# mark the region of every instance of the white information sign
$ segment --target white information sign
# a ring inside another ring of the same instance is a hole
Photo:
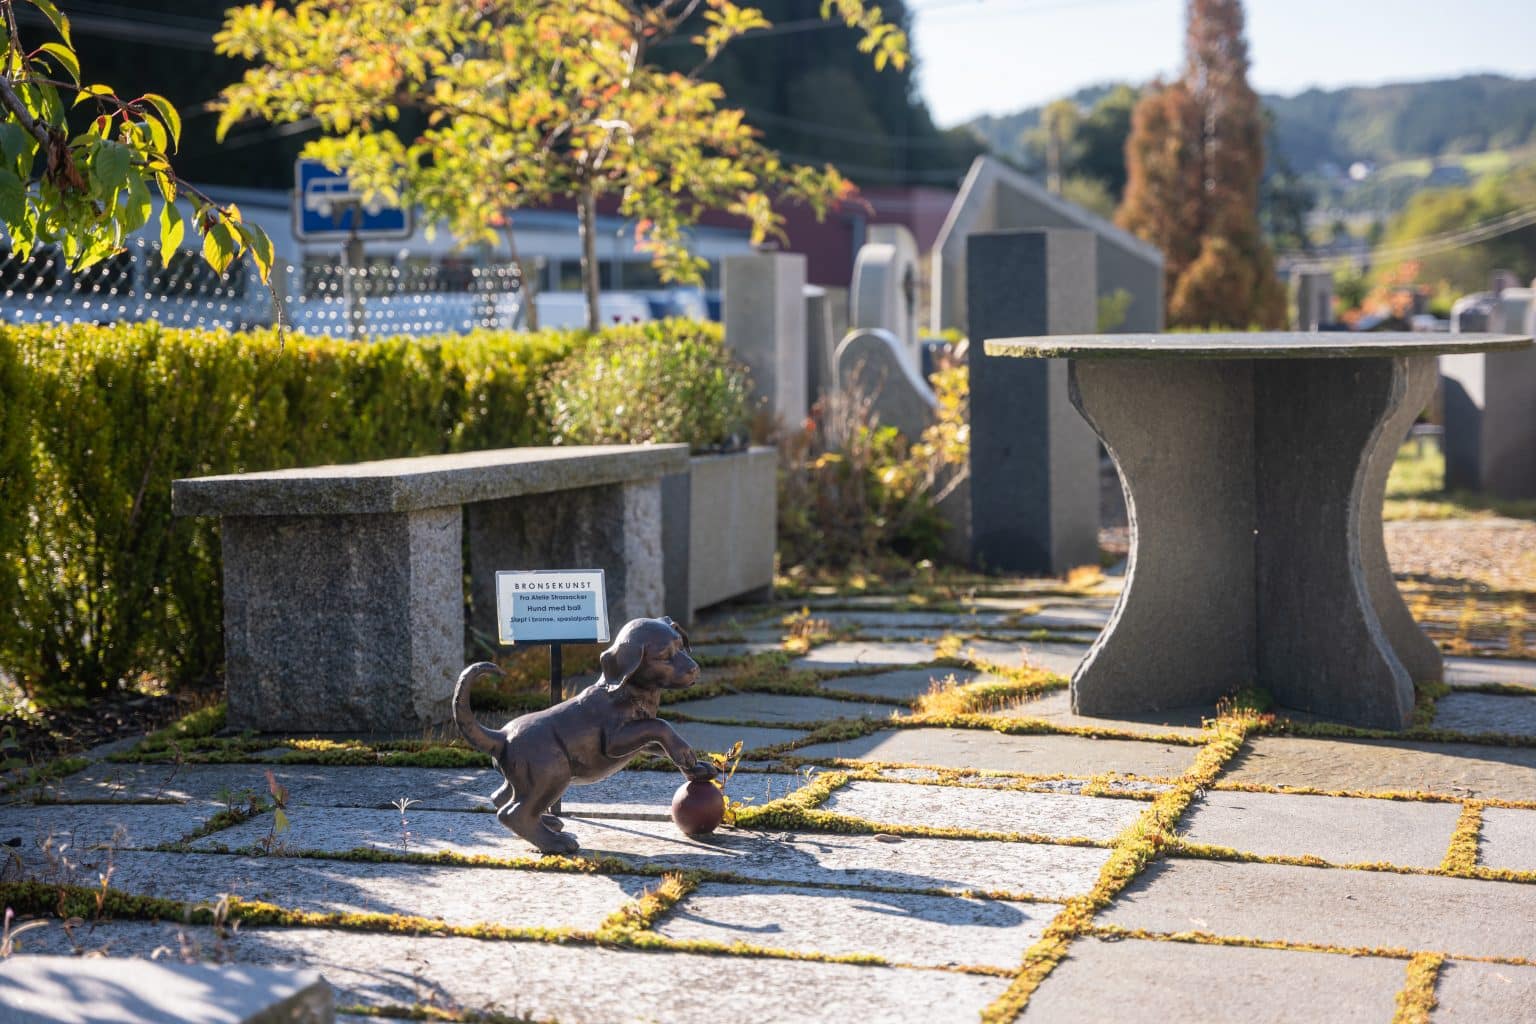
[[[499,571],[496,575],[498,638],[502,645],[537,643],[608,643],[609,638],[603,570],[557,571]]]

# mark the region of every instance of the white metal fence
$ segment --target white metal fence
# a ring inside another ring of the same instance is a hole
[[[180,249],[165,261],[158,244],[132,238],[124,252],[79,274],[70,273],[57,249],[38,249],[25,260],[0,247],[0,320],[15,323],[106,323],[157,321],[168,326],[243,329],[276,324],[279,312],[288,328],[304,334],[360,338],[466,332],[479,328],[515,329],[524,326],[520,269],[513,263],[487,263],[466,258],[373,259],[356,268],[319,260],[275,266],[270,290],[244,260],[218,275],[195,252]]]

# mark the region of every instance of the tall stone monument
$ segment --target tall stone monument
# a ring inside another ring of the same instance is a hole
[[[909,229],[901,225],[874,225],[869,230],[870,241],[861,246],[855,260],[850,297],[850,328],[855,329],[878,329],[887,331],[895,336],[908,363],[915,371],[920,365],[918,326],[918,293],[919,255],[916,241]]]
[[[991,571],[1055,573],[1098,561],[1098,444],[1094,433],[1070,403],[1066,360],[1028,360],[987,357],[982,343],[989,338],[1094,333],[1097,314],[1096,244],[1094,234],[1086,230],[1050,229],[971,234],[967,248],[967,317],[970,328],[971,475],[970,480],[972,561]]]
[[[1333,307],[1333,278],[1331,270],[1306,269],[1294,272],[1294,289],[1295,301],[1293,329],[1304,331],[1315,331],[1334,322]]]
[[[1439,357],[1444,398],[1446,485],[1448,490],[1471,490],[1507,499],[1536,498],[1536,350],[1528,349],[1513,352],[1446,355]],[[1528,334],[1536,323],[1536,292],[1528,288],[1504,287],[1497,295],[1478,295],[1479,302],[1463,308],[1464,298],[1453,309],[1453,331],[1483,329],[1496,333]]]
[[[723,261],[722,310],[726,345],[750,369],[755,395],[765,411],[787,425],[798,426],[807,414],[807,311],[805,299],[806,257],[795,253],[763,252],[727,256]]]

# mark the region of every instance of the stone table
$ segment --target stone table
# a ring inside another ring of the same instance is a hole
[[[1399,444],[1435,389],[1437,354],[1514,350],[1531,344],[1526,336],[1481,334],[1214,333],[1059,336],[986,340],[987,355],[1068,359],[1071,401],[1101,438],[1120,471],[1129,511],[1131,547],[1124,591],[1108,625],[1072,678],[1073,707],[1079,714],[1108,715],[1210,702],[1244,685],[1266,687],[1280,704],[1361,726],[1398,729],[1411,723],[1415,681],[1438,681],[1444,673],[1439,652],[1412,620],[1393,583],[1382,538],[1381,509],[1386,479]]]

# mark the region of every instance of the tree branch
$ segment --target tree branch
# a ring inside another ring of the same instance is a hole
[[[46,152],[52,157],[53,136],[47,125],[32,116],[21,99],[13,89],[10,81],[0,75],[0,101],[14,115],[21,126],[39,142]]]

